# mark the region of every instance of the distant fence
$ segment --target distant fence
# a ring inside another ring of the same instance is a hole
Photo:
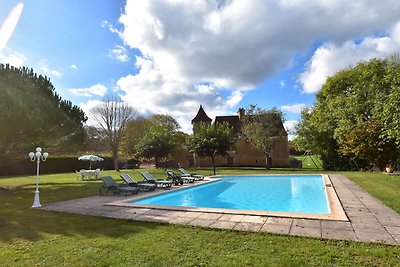
[[[40,173],[58,173],[73,172],[76,170],[85,169],[89,169],[89,161],[81,161],[74,157],[50,157],[46,161],[40,163]],[[32,161],[28,158],[17,160],[10,164],[1,165],[0,170],[0,176],[15,175],[36,175],[36,161]],[[101,169],[114,169],[114,163],[112,158],[104,158],[104,161],[96,162],[91,162],[92,169],[100,168]],[[125,162],[121,161],[119,165],[121,169]]]

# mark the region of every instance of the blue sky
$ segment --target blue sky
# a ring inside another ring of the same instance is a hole
[[[217,115],[232,115],[241,107],[256,104],[264,108],[279,107],[285,112],[287,120],[286,125],[291,130],[299,118],[300,109],[313,104],[317,93],[327,77],[340,69],[374,57],[383,57],[400,50],[400,2],[393,0],[378,1],[366,0],[353,3],[342,0],[331,1],[303,0],[270,1],[260,0],[212,0],[208,1],[158,0],[145,1],[125,0],[42,0],[38,1],[0,0],[0,62],[20,66],[32,67],[35,72],[48,76],[61,96],[80,106],[90,115],[90,110],[109,94],[117,94],[137,110],[138,115],[157,113],[169,114],[176,118],[184,131],[190,131],[190,122],[201,103],[211,118]]]

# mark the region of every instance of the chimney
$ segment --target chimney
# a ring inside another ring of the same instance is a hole
[[[245,115],[245,109],[243,108],[239,108],[237,113],[239,117],[239,120],[243,119]]]

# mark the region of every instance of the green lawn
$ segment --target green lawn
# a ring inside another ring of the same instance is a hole
[[[302,161],[302,168],[305,169],[322,169],[322,161],[318,155],[311,155],[309,156],[291,156],[298,160]]]
[[[365,189],[372,195],[379,199],[398,213],[400,214],[400,176],[388,175],[384,173],[374,172],[346,172],[345,175]]]
[[[199,227],[167,225],[70,214],[45,211],[30,208],[33,202],[35,176],[0,178],[0,266],[117,266],[121,265],[154,266],[309,266],[395,266],[399,264],[400,246],[391,246],[375,244],[285,236],[263,233],[255,233],[208,229]],[[86,196],[96,195],[100,182],[85,182],[77,181],[76,174],[41,175],[40,195],[42,204]],[[377,173],[348,172],[346,175],[400,213],[400,178]],[[217,174],[237,174],[266,173],[265,169],[253,169],[217,169]],[[165,178],[164,170],[150,170],[156,177]],[[270,170],[269,173],[293,173],[295,170]],[[138,170],[128,172],[139,179]],[[117,178],[118,174],[112,171],[104,172]],[[203,174],[210,174],[212,170],[199,170]],[[306,171],[296,171],[302,174]]]

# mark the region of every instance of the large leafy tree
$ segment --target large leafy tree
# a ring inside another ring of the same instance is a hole
[[[256,148],[260,150],[265,154],[266,158],[266,169],[270,168],[271,164],[270,160],[270,156],[274,148],[275,143],[277,139],[288,136],[283,126],[284,119],[283,115],[281,111],[275,108],[269,110],[263,109],[255,105],[251,105],[247,108],[246,115],[244,118],[244,123],[243,132],[246,137],[250,140],[252,145]]]
[[[216,172],[215,161],[215,157],[218,155],[225,156],[234,146],[235,142],[235,138],[232,127],[226,123],[218,124],[212,124],[200,123],[196,129],[195,133],[188,137],[188,142],[189,150],[194,153],[201,157],[210,157],[213,169],[214,176]]]
[[[324,168],[333,170],[342,169],[354,169],[359,164],[349,157],[338,154],[338,144],[333,136],[335,122],[330,120],[329,114],[325,113],[323,108],[308,108],[302,111],[302,118],[296,129],[296,133],[297,135],[294,141],[297,150],[307,150],[311,151],[315,154],[321,155],[323,160]]]
[[[156,114],[149,117],[144,124],[143,131],[134,146],[135,156],[141,158],[150,159],[150,160],[154,159],[156,167],[160,166],[159,165],[159,160],[168,156],[172,153],[174,149],[177,145],[177,141],[176,136],[180,127],[176,120],[172,116],[160,114]]]
[[[396,159],[398,147],[396,144],[400,120],[396,111],[400,100],[398,92],[400,84],[399,58],[393,57],[386,59],[373,59],[368,62],[362,62],[353,67],[338,72],[335,76],[328,78],[318,95],[314,108],[303,113],[302,119],[297,128],[297,143],[302,147],[309,146],[315,153],[319,152],[324,159],[325,167],[331,169],[369,168],[373,167],[382,169],[387,162]]]
[[[121,101],[114,96],[107,96],[103,102],[93,108],[93,118],[97,125],[97,126],[101,128],[104,135],[103,139],[104,138],[108,144],[111,151],[113,157],[115,170],[119,172],[118,158],[119,160],[119,149],[121,141],[125,133],[125,127],[129,120],[133,119],[136,113],[136,110],[125,102]]]
[[[384,131],[384,136],[389,139],[394,140],[398,148],[400,148],[400,87],[400,55],[396,54],[391,57],[387,62],[386,70],[386,80],[388,88],[389,94],[385,100],[385,104],[382,106],[378,116],[383,125]]]
[[[0,64],[0,108],[1,112],[0,121],[0,154],[5,158],[14,158],[21,154],[25,155],[27,151],[38,145],[45,147],[47,151],[59,152],[60,151],[64,152],[76,148],[83,140],[84,135],[83,124],[87,119],[83,111],[69,101],[63,100],[56,92],[54,87],[48,78],[37,74],[32,69],[24,68],[17,68],[6,65]]]
[[[151,115],[148,119],[149,122],[154,125],[158,125],[164,127],[170,131],[175,133],[176,132],[177,132],[180,127],[179,123],[171,116],[163,114],[153,114],[155,115]]]
[[[139,117],[135,118],[127,122],[125,129],[125,133],[122,139],[121,144],[121,150],[123,154],[128,156],[131,157],[135,157],[136,152],[136,146],[141,139],[143,138],[150,128],[151,124],[151,122],[147,119],[149,118]]]

